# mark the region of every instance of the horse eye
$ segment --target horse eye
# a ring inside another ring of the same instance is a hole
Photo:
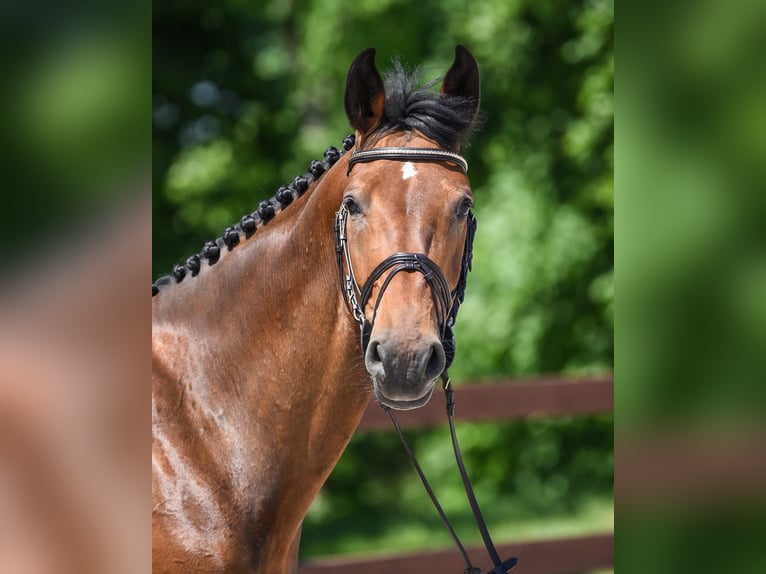
[[[351,215],[361,214],[361,209],[354,199],[350,196],[346,196],[343,201],[343,204]]]
[[[472,202],[468,199],[464,199],[459,205],[456,211],[457,215],[464,218],[468,216],[473,206]]]

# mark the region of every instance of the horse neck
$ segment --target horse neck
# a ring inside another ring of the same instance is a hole
[[[369,386],[358,342],[358,329],[343,304],[338,283],[333,230],[334,213],[340,204],[347,163],[344,157],[303,196],[247,240],[223,256],[212,269],[205,266],[198,277],[189,278],[156,297],[155,330],[174,347],[175,360],[169,368],[176,380],[190,388],[183,390],[184,403],[195,405],[192,420],[200,428],[218,425],[232,442],[221,459],[235,456],[242,487],[252,499],[289,499],[290,510],[280,506],[279,515],[299,522],[349,440],[369,399]],[[299,490],[287,496],[283,491],[294,486]]]

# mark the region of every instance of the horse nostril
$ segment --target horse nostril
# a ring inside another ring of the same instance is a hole
[[[373,340],[369,344],[365,356],[365,364],[369,373],[379,381],[382,381],[386,375],[386,370],[384,366],[384,357],[383,350],[378,341]]]
[[[367,353],[367,361],[374,363],[382,363],[382,359],[379,352],[379,343],[376,341],[372,341],[369,345]]]
[[[429,348],[430,355],[428,358],[425,371],[426,379],[431,380],[437,378],[443,372],[446,365],[446,360],[443,348],[440,343],[435,343]]]

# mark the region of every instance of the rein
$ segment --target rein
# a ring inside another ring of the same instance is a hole
[[[476,220],[472,212],[468,213],[466,237],[457,287],[453,291],[438,265],[423,253],[396,253],[383,260],[372,272],[360,289],[354,273],[349,250],[346,229],[348,210],[342,203],[337,213],[334,226],[340,286],[347,307],[360,327],[362,354],[366,353],[377,312],[383,296],[394,276],[401,272],[417,272],[423,275],[431,290],[437,317],[437,324],[446,358],[445,368],[441,374],[451,438],[456,461],[473,514],[488,553],[495,567],[487,574],[506,574],[517,565],[517,557],[501,560],[488,531],[464,465],[454,425],[454,402],[452,385],[447,371],[455,357],[455,342],[452,328],[465,293],[467,274],[471,270],[473,242],[476,229]],[[459,154],[445,150],[419,148],[387,147],[353,152],[349,160],[347,176],[355,164],[380,160],[448,162],[456,165],[466,174],[468,169],[467,161]],[[401,429],[393,412],[388,406],[382,406],[390,418],[408,455],[441,519],[450,533],[466,564],[465,574],[482,574],[481,570],[474,566],[442,508]],[[374,285],[389,269],[377,295],[370,321],[366,318],[364,310],[371,296]]]

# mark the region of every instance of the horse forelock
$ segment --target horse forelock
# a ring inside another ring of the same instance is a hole
[[[312,161],[306,173],[297,177],[288,185],[279,187],[275,195],[268,199],[262,200],[256,210],[241,217],[239,222],[225,228],[221,235],[214,240],[206,242],[201,251],[188,257],[185,261],[174,266],[171,274],[162,276],[152,283],[152,296],[157,295],[162,287],[182,282],[187,276],[194,277],[200,273],[202,260],[207,260],[210,267],[217,263],[223,250],[232,251],[243,239],[248,239],[305,193],[314,184],[349,150],[353,147],[355,138],[352,134],[343,139],[341,150],[331,146],[326,150],[322,161]]]
[[[461,145],[467,145],[478,126],[475,110],[476,103],[466,98],[439,93],[432,88],[441,83],[441,77],[422,85],[422,75],[418,67],[409,71],[399,60],[395,59],[391,70],[384,74],[385,90],[385,110],[383,122],[363,143],[363,147],[370,147],[382,137],[393,132],[404,131],[418,131],[444,148],[456,152]]]

